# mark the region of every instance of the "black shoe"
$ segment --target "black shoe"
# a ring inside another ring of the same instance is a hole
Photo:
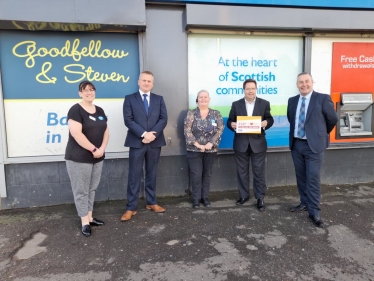
[[[317,227],[324,228],[324,224],[322,220],[319,216],[309,215],[309,217]]]
[[[265,211],[266,207],[264,203],[264,202],[263,198],[259,198],[257,201],[257,207],[259,211]]]
[[[207,199],[201,199],[201,203],[206,207],[210,207],[210,201]]]
[[[95,218],[92,218],[94,219],[90,222],[90,226],[99,226],[104,225],[104,222]]]
[[[249,197],[245,197],[247,198],[240,198],[236,201],[236,205],[241,205],[248,201],[249,199]]]
[[[192,204],[192,208],[196,209],[200,207],[200,202],[198,200],[194,200]]]
[[[291,212],[300,212],[307,211],[307,206],[305,205],[299,204],[298,206],[292,207],[290,209]]]
[[[84,225],[83,227],[82,225],[81,233],[86,237],[92,236],[91,235],[91,227],[88,225]]]

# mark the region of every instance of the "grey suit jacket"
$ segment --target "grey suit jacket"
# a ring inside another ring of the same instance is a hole
[[[232,103],[232,105],[227,122],[227,127],[235,133],[233,147],[235,151],[242,152],[246,152],[250,143],[251,148],[254,153],[258,153],[263,152],[267,150],[267,142],[265,136],[265,130],[269,129],[273,124],[274,120],[270,112],[270,103],[263,99],[256,97],[255,105],[253,112],[253,116],[262,116],[262,121],[267,120],[267,125],[265,129],[261,129],[261,134],[246,134],[236,133],[230,124],[233,122],[237,122],[237,116],[247,116],[246,106],[244,97],[241,99]]]
[[[305,131],[309,146],[313,153],[320,153],[326,150],[329,145],[329,134],[335,126],[338,120],[337,114],[332,101],[330,95],[320,93],[313,91],[308,108],[305,121]],[[292,148],[294,137],[296,111],[300,95],[297,95],[288,99],[287,117],[290,124],[289,141],[289,147]]]

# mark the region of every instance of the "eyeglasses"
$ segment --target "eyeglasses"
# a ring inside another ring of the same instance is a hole
[[[82,90],[81,92],[86,93],[90,92],[94,92],[97,90],[93,89],[84,89],[86,90]]]

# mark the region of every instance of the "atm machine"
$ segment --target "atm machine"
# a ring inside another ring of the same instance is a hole
[[[340,101],[337,105],[337,113],[339,117],[339,121],[337,125],[336,132],[336,139],[365,138],[373,138],[373,124],[374,126],[373,117],[373,100],[372,93],[341,93]]]

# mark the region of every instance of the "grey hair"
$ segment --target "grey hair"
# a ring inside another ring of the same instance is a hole
[[[199,96],[199,94],[203,92],[206,92],[208,95],[209,97],[209,92],[206,90],[203,89],[199,91],[197,95],[198,98]]]
[[[298,76],[305,75],[309,75],[311,78],[312,81],[313,79],[312,75],[308,72],[301,72],[301,73],[297,75],[297,79],[300,77]]]

